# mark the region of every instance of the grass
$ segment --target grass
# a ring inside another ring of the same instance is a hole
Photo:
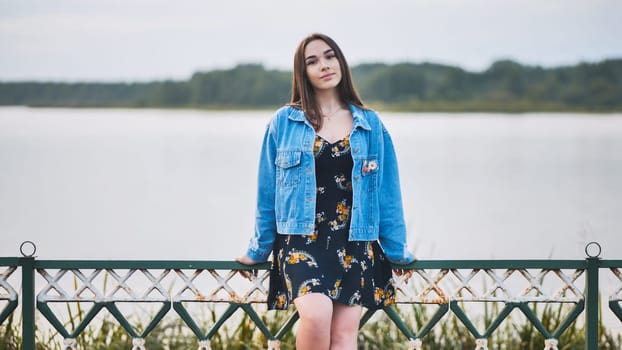
[[[507,319],[501,325],[488,339],[488,349],[519,350],[543,350],[544,338],[526,319],[520,317],[518,310],[514,310],[512,319]],[[227,349],[236,350],[266,349],[267,340],[254,324],[248,315],[240,313],[238,318],[231,322],[227,322],[211,340],[211,350]],[[110,314],[104,313],[97,326],[90,325],[77,339],[79,349],[100,350],[132,350],[132,339]],[[196,349],[199,341],[189,330],[182,320],[173,313],[163,319],[144,341],[147,350],[177,350]],[[384,313],[379,312],[359,331],[359,350],[383,349],[407,349],[407,339]],[[423,340],[424,349],[429,350],[453,349],[475,349],[475,339],[454,315],[446,315]],[[411,329],[420,329],[436,308],[420,304],[400,305],[398,311]],[[547,329],[555,329],[562,321],[567,309],[556,304],[534,305],[531,306]],[[19,324],[12,316],[0,327],[0,350],[18,350],[21,342]],[[559,350],[585,350],[584,328],[575,321],[559,339]],[[37,331],[37,350],[62,350],[62,341],[56,332],[51,329]],[[274,335],[293,311],[267,311],[260,314],[263,321]],[[622,348],[622,336],[613,334],[601,322],[599,344],[601,350],[618,349]],[[499,310],[500,305],[493,304],[473,322],[488,327]],[[218,319],[219,314],[215,308],[209,306],[207,314],[202,315],[202,329],[206,329]],[[288,332],[281,342],[281,350],[295,349],[295,340],[293,332]],[[66,326],[78,323],[85,312],[81,311],[72,315]]]

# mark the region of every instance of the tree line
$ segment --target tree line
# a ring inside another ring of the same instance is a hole
[[[458,67],[431,63],[363,64],[352,67],[353,78],[361,96],[366,103],[376,108],[410,111],[503,111],[510,112],[533,111],[622,111],[622,59],[609,59],[595,63],[582,63],[572,66],[547,68],[523,65],[509,60],[498,61],[482,72],[470,72]],[[274,108],[290,101],[291,71],[268,70],[259,64],[242,64],[230,69],[197,72],[188,80],[172,80],[137,83],[73,83],[51,82],[0,82],[0,105],[50,106],[55,107],[137,107],[170,108]]]

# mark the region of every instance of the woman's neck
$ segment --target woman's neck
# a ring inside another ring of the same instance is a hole
[[[334,89],[330,90],[322,91],[316,91],[316,101],[319,108],[323,114],[328,114],[344,107],[342,102],[339,98],[337,91]]]

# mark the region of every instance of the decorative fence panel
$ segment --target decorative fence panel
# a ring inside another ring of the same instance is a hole
[[[210,349],[210,343],[227,321],[236,314],[248,318],[265,338],[267,349],[278,349],[281,340],[295,326],[298,316],[294,310],[278,320],[278,327],[267,324],[264,317],[269,275],[267,263],[250,267],[231,261],[122,261],[38,260],[31,256],[19,258],[0,258],[0,325],[21,305],[23,349],[35,349],[35,318],[37,311],[44,317],[48,325],[64,338],[64,349],[77,349],[76,339],[105,309],[133,339],[133,350],[145,350],[145,339],[165,317],[179,317],[197,339],[200,350]],[[488,349],[488,340],[500,325],[518,314],[529,322],[545,339],[544,349],[557,349],[559,339],[573,322],[585,322],[586,349],[593,350],[598,348],[599,300],[600,291],[599,270],[611,271],[615,283],[614,290],[608,297],[608,310],[622,323],[622,260],[601,260],[598,253],[590,255],[584,260],[491,260],[417,261],[407,266],[399,266],[407,272],[395,279],[396,303],[381,310],[364,312],[360,322],[360,328],[373,321],[376,313],[384,313],[404,335],[396,340],[410,349],[424,349],[426,336],[449,314],[456,318],[475,340],[476,350]],[[553,329],[548,328],[537,311],[539,305],[560,305],[565,312]],[[129,305],[148,305],[152,311],[147,322],[140,325],[123,310]],[[211,323],[207,325],[191,311],[196,305],[219,305]],[[483,305],[491,317],[483,322],[475,310]],[[21,271],[20,285],[12,285],[11,279]],[[76,307],[82,315],[74,321],[71,314]],[[422,318],[420,310],[430,311],[428,317]],[[17,296],[21,289],[21,301]]]

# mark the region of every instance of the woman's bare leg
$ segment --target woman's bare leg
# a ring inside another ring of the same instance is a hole
[[[362,307],[359,305],[348,306],[340,303],[334,302],[331,329],[331,339],[330,350],[357,350],[358,329],[362,311]]]
[[[295,299],[294,303],[300,317],[296,337],[296,350],[328,350],[330,345],[331,329],[331,321],[333,314],[333,302],[328,296],[318,293],[310,293]]]

